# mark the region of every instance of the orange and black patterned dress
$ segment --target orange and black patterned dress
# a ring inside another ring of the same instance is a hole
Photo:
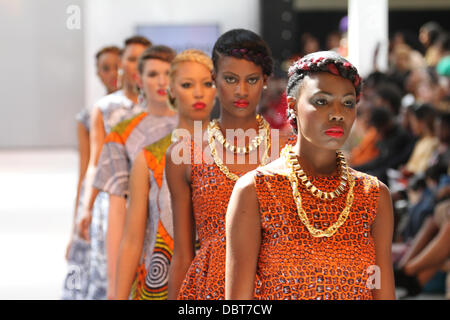
[[[256,170],[255,183],[260,212],[262,233],[255,286],[255,298],[275,300],[284,299],[340,299],[372,299],[372,294],[367,284],[372,272],[369,267],[375,265],[375,255],[374,240],[371,234],[371,227],[375,219],[379,195],[379,183],[375,177],[349,169],[355,179],[354,199],[347,221],[330,237],[313,238],[299,218],[293,196],[289,178],[282,174],[265,172],[267,171]],[[348,190],[336,200],[330,201],[315,199],[301,184],[300,189],[303,205],[309,220],[314,227],[322,230],[326,229],[337,220],[345,205],[345,200]],[[308,177],[312,183],[320,189],[327,192],[334,191],[340,184],[340,176],[330,176],[328,177]]]
[[[191,182],[193,211],[200,248],[191,264],[179,292],[178,299],[199,300],[221,300],[225,298],[225,256],[226,252],[225,245],[225,217],[228,204],[235,182],[224,175],[213,161],[211,165],[202,158],[202,149],[195,149],[193,141],[191,147]],[[241,177],[245,172],[233,172]]]

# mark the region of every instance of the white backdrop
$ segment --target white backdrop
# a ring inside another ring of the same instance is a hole
[[[69,16],[66,11],[71,4],[83,9],[83,0],[0,0],[0,148],[45,147],[63,147],[76,145],[75,124],[74,115],[84,104],[84,66],[83,29],[69,29],[66,23]]]
[[[94,57],[97,50],[101,47],[108,44],[122,46],[124,39],[134,34],[137,25],[160,24],[218,24],[221,33],[234,28],[245,28],[259,33],[259,0],[232,0],[222,1],[200,0],[113,0],[90,0],[85,2],[83,14],[83,25],[85,37],[85,101],[87,106],[92,106],[98,98],[104,94],[103,89],[95,74],[95,64]]]

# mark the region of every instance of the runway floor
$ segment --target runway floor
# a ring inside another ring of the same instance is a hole
[[[64,256],[71,226],[77,179],[78,165],[77,154],[75,150],[65,149],[59,150],[42,150],[0,151],[0,252],[1,256],[0,271],[0,299],[59,299],[66,269]]]

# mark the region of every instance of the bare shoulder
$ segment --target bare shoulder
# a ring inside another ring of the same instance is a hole
[[[238,221],[240,222],[247,221],[249,217],[257,217],[258,209],[258,202],[256,188],[254,180],[257,172],[256,170],[252,170],[241,177],[237,181],[234,187],[227,210],[227,223],[231,223],[231,221]]]
[[[288,174],[288,170],[283,159],[282,158],[278,158],[268,164],[257,169],[261,174],[268,175],[282,175],[287,176]]]
[[[182,181],[190,183],[190,178],[191,166],[190,168],[191,156],[190,143],[184,139],[180,139],[170,145],[166,151],[165,156],[165,166],[168,183],[174,186],[177,185],[177,182]]]
[[[147,171],[147,163],[145,155],[145,151],[144,149],[140,151],[133,162],[133,166],[132,171],[137,172],[139,173],[137,174],[145,174]]]
[[[257,172],[256,168],[255,170],[250,171],[248,172],[238,179],[234,187],[235,192],[243,193],[254,192],[255,190],[254,180]]]
[[[392,206],[392,201],[390,191],[389,189],[383,182],[379,181],[379,201],[378,208],[380,209],[384,208],[384,209],[388,208]]]
[[[165,153],[166,167],[185,167],[190,161],[190,145],[186,141],[182,139],[172,143],[167,149]]]
[[[91,112],[91,118],[100,118],[98,117],[102,118],[103,115],[101,109],[99,107],[95,106],[94,106]]]
[[[255,180],[257,175],[267,175],[271,176],[276,175],[288,175],[282,159],[277,159],[266,165],[253,170],[247,173],[238,179],[234,188],[237,192],[244,193],[249,195],[252,194],[256,194]]]

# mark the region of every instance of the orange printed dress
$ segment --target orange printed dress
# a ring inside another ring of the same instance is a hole
[[[372,294],[367,283],[372,272],[369,267],[375,265],[375,255],[374,240],[371,234],[371,227],[375,219],[379,194],[379,184],[376,178],[349,168],[355,179],[354,200],[347,219],[331,237],[313,237],[299,219],[288,175],[280,173],[271,173],[257,169],[255,176],[255,186],[259,204],[262,233],[255,285],[255,298],[272,300],[287,299],[313,299],[322,300],[372,299]],[[299,189],[301,194],[304,209],[312,226],[322,230],[326,229],[337,220],[345,205],[345,200],[348,190],[335,201],[318,200],[301,185]],[[341,181],[339,176],[308,177],[313,184],[323,191],[330,192],[336,189]]]
[[[193,140],[191,142],[191,182],[193,211],[200,248],[191,264],[179,292],[178,299],[199,300],[223,300],[225,296],[225,217],[228,204],[235,182],[224,175],[213,161],[206,161],[201,157],[203,149],[194,146]],[[245,172],[233,172],[241,177]]]

